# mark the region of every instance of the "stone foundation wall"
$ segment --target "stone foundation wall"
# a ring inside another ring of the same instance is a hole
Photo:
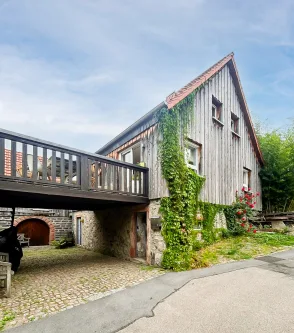
[[[131,239],[132,221],[132,215],[133,213],[131,208],[118,208],[116,209],[108,209],[94,212],[92,211],[75,212],[73,215],[73,227],[75,238],[76,236],[76,222],[79,216],[82,220],[82,246],[88,249],[100,252],[106,254],[122,258],[130,258]]]
[[[161,231],[153,231],[151,228],[149,237],[150,239],[150,252],[151,264],[160,266],[161,264],[163,252],[165,250],[166,246],[165,242],[161,233]],[[160,208],[160,200],[153,200],[150,202],[149,209],[149,214],[150,220],[152,217],[156,217],[160,216],[159,210]]]
[[[85,211],[73,213],[73,229],[75,237],[77,228],[76,222],[78,217],[82,220],[82,246],[88,249],[126,259],[132,257],[136,257],[136,245],[138,251],[138,246],[136,224],[136,217],[138,212],[148,211],[147,218],[147,246],[146,257],[148,264],[161,266],[162,257],[163,253],[166,248],[166,245],[160,230],[153,230],[150,221],[152,217],[159,217],[160,200],[151,200],[149,207],[142,208],[141,210],[135,207],[130,206],[122,208],[108,209],[97,211]],[[226,220],[223,212],[217,214],[215,221],[215,228],[226,228]]]
[[[15,221],[23,218],[27,219],[34,218],[40,218],[40,219],[44,218],[44,220],[48,219],[52,223],[54,227],[54,237],[56,241],[63,237],[67,236],[68,232],[72,232],[72,221],[71,212],[64,210],[48,210],[36,209],[16,208],[15,217]],[[0,208],[0,230],[10,227],[11,223],[11,208]]]

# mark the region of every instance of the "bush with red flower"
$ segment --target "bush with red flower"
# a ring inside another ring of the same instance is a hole
[[[253,226],[253,225],[249,223],[249,219],[253,216],[254,210],[256,203],[256,199],[259,195],[259,193],[252,193],[250,187],[247,192],[243,187],[240,194],[236,190],[236,201],[229,207],[224,210],[226,216],[228,229],[232,232],[231,233],[236,235],[243,234],[247,232],[251,232],[255,233],[256,231]]]

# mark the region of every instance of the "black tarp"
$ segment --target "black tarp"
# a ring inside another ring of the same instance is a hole
[[[8,253],[9,255],[9,261],[12,265],[12,270],[15,272],[19,269],[20,261],[23,255],[22,249],[20,244],[17,238],[17,228],[13,226],[0,232],[0,252]]]

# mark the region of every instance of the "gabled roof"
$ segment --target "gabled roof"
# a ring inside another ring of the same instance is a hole
[[[164,102],[161,103],[156,107],[120,134],[95,153],[102,154],[108,154],[120,146],[127,142],[126,138],[130,138],[137,134],[137,132],[144,128],[152,126],[156,121],[154,117],[156,111],[166,105],[170,109],[212,77],[221,70],[224,66],[228,65],[234,82],[236,91],[244,116],[249,132],[252,143],[257,157],[262,166],[264,163],[262,155],[256,135],[252,120],[242,87],[234,58],[234,53],[230,53],[203,73],[179,90],[169,95]]]
[[[229,61],[233,59],[234,54],[232,53],[231,53],[225,57],[208,69],[189,83],[179,90],[178,91],[173,93],[166,98],[166,102],[169,109],[170,109],[196,89],[199,87],[209,79],[223,68]]]

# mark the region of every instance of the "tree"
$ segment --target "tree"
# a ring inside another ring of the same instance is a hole
[[[262,133],[258,125],[258,138],[263,155],[265,164],[260,173],[262,188],[263,206],[265,211],[269,212],[280,211],[284,211],[289,208],[294,197],[294,122],[287,130],[273,130]]]

